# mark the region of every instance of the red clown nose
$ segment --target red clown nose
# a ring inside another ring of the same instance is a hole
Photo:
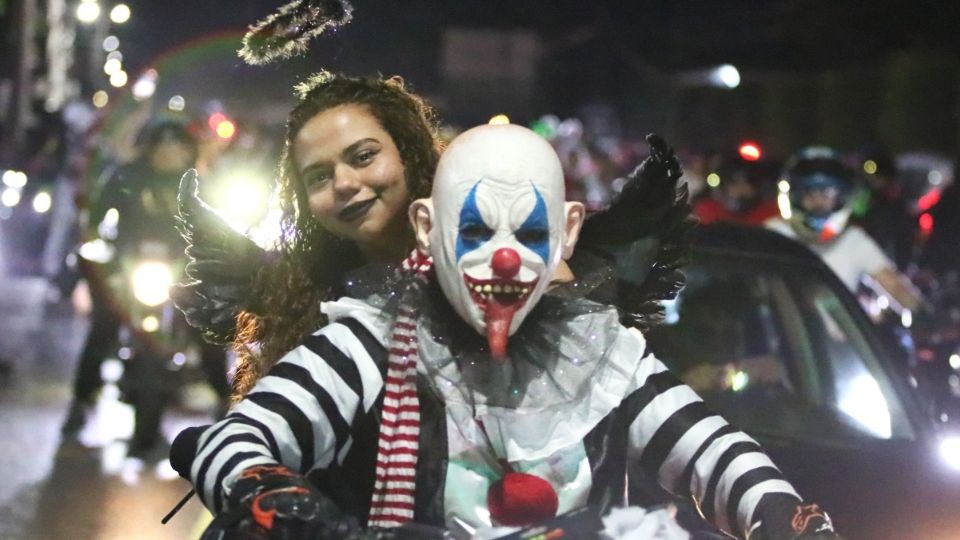
[[[494,273],[499,277],[508,279],[516,276],[519,271],[521,262],[519,254],[514,249],[508,248],[500,248],[493,254],[491,262],[491,267]]]

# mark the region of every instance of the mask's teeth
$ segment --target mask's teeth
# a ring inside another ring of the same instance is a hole
[[[483,286],[483,292],[486,293],[490,293],[493,289],[490,284],[488,284]]]
[[[529,292],[529,288],[525,287],[521,289],[521,294],[527,294]]]
[[[502,291],[502,289],[501,285],[497,284],[493,286],[492,291],[492,292],[497,293],[501,293]]]

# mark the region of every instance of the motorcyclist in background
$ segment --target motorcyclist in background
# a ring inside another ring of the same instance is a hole
[[[915,238],[917,233],[917,220],[910,212],[903,191],[903,187],[898,180],[895,162],[890,154],[882,149],[869,148],[861,154],[863,164],[861,176],[867,188],[863,193],[861,208],[854,208],[853,221],[864,229],[896,264],[897,268],[904,270],[913,259]]]
[[[719,183],[712,191],[712,196],[701,198],[694,203],[694,214],[705,224],[716,222],[732,222],[748,225],[761,225],[767,220],[776,216],[778,212],[775,200],[764,191],[764,181],[773,182],[777,172],[770,173],[768,164],[763,162],[748,161],[735,152],[714,156],[711,175],[715,176],[714,181]]]
[[[183,123],[172,120],[162,120],[146,126],[139,136],[142,152],[134,160],[106,172],[94,193],[88,215],[81,218],[81,227],[87,230],[87,239],[100,237],[112,241],[117,255],[106,265],[95,264],[80,257],[83,273],[89,284],[92,302],[91,325],[75,374],[72,401],[62,430],[65,435],[73,435],[82,430],[101,384],[100,367],[103,360],[115,352],[118,332],[124,317],[124,309],[108,285],[108,276],[119,271],[117,260],[122,254],[133,252],[144,237],[156,238],[175,248],[174,253],[180,256],[185,245],[175,228],[176,198],[180,175],[196,163],[198,142]],[[202,362],[207,379],[224,402],[229,394],[224,351],[215,346],[202,344]],[[158,442],[158,425],[149,429],[136,429],[129,449],[131,456],[148,451]],[[150,423],[159,423],[159,417]]]
[[[914,311],[922,304],[920,294],[906,278],[898,272],[895,264],[866,232],[858,226],[849,224],[854,190],[854,172],[844,164],[839,153],[830,147],[812,146],[801,149],[786,162],[782,178],[785,182],[781,184],[782,217],[775,217],[765,223],[766,227],[802,242],[822,257],[824,261],[850,290],[856,292],[863,278],[869,278],[903,308]]]

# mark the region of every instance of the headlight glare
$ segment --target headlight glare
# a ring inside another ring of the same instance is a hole
[[[132,275],[132,287],[135,298],[142,303],[151,307],[159,305],[167,301],[169,297],[169,290],[173,283],[173,274],[169,265],[162,262],[151,261],[141,263],[136,266]]]

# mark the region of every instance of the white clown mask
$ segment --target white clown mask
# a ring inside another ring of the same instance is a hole
[[[460,316],[480,333],[487,336],[493,359],[505,359],[508,337],[514,333],[545,291],[561,260],[571,255],[583,218],[583,204],[565,202],[564,176],[559,158],[549,143],[531,130],[515,125],[485,125],[468,130],[453,140],[439,161],[430,199],[415,201],[411,207],[411,216],[420,248],[433,256],[435,271],[444,294]]]

